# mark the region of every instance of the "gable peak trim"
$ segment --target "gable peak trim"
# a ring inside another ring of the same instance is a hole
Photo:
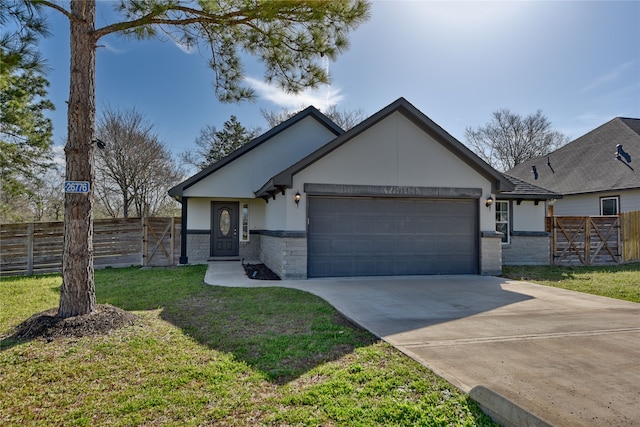
[[[177,185],[172,188],[168,191],[169,195],[179,200],[182,196],[184,191],[236,159],[242,156],[297,123],[308,117],[312,117],[337,136],[343,134],[345,131],[325,115],[313,106],[309,106],[304,109],[293,116],[267,131],[231,153],[222,159],[216,162]]]

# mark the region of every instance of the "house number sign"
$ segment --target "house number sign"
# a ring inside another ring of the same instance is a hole
[[[64,185],[64,189],[65,193],[88,193],[90,189],[89,182],[85,181],[65,181]]]

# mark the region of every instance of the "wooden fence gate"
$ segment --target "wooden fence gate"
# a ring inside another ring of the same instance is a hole
[[[565,216],[552,217],[552,260],[555,265],[591,265],[620,263],[622,259],[621,248],[621,222],[619,216],[595,216],[587,217]]]
[[[142,256],[143,266],[172,266],[176,265],[175,260],[179,258],[181,222],[179,218],[151,218],[143,218],[143,241]]]

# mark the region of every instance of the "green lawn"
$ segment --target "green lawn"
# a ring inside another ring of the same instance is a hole
[[[573,267],[541,266],[503,266],[503,277],[515,279],[587,293],[640,303],[640,262],[620,265],[589,267],[585,266]]]
[[[203,285],[204,267],[197,266],[168,269],[111,269],[96,271],[96,294],[99,304],[110,304],[138,314],[139,323],[104,336],[42,341],[16,342],[6,338],[12,328],[33,314],[58,306],[60,275],[0,279],[0,340],[0,381],[0,426],[48,425],[89,425],[93,426],[176,425],[254,426],[258,425],[369,426],[494,426],[469,398],[419,364],[350,323],[323,300],[302,291],[279,288],[236,289]]]

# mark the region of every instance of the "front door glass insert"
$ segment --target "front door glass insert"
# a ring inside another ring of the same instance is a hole
[[[230,232],[231,224],[231,218],[229,210],[225,209],[223,209],[220,215],[219,224],[219,229],[222,236],[228,236]]]

